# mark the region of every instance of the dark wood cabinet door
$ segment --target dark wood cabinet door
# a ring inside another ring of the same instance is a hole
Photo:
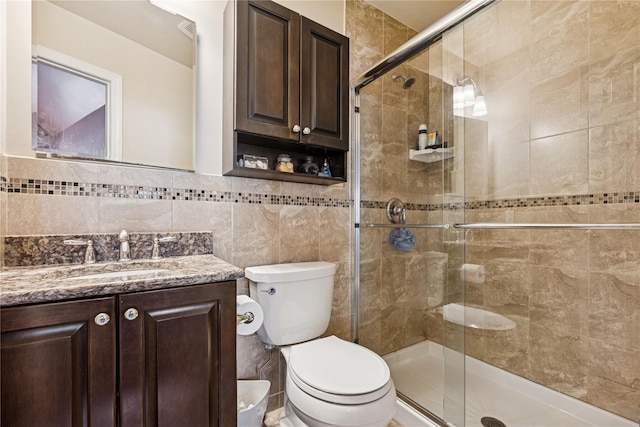
[[[119,296],[120,324],[120,419],[122,427],[164,427],[187,426],[194,427],[235,426],[236,422],[235,281],[123,295]]]
[[[348,70],[349,44],[348,38],[302,16],[301,33],[301,103],[300,120],[302,128],[309,127],[310,133],[301,135],[302,142],[324,147],[347,151],[349,147],[349,74]]]
[[[237,5],[237,35],[236,130],[248,132],[281,139],[298,141],[299,137],[292,127],[299,123],[299,54],[299,34],[300,20],[299,15],[276,3],[268,1],[256,1],[238,0]]]
[[[0,340],[1,356],[1,426],[20,427],[54,426],[58,427],[93,426],[115,426],[116,414],[116,346],[115,297],[99,299],[3,308],[1,312],[1,335]],[[101,312],[111,317],[110,321],[100,327],[94,319]]]

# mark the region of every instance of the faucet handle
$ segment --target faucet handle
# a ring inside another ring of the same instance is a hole
[[[153,242],[152,253],[151,259],[156,260],[161,259],[163,258],[160,243],[171,242],[175,241],[177,240],[175,236],[168,236],[161,238],[155,237]]]
[[[84,258],[84,264],[92,264],[96,262],[96,258],[92,240],[75,240],[71,239],[69,240],[65,240],[62,242],[66,245],[81,246],[86,246]]]

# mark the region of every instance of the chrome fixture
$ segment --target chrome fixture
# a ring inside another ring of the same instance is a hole
[[[243,314],[237,314],[236,317],[236,323],[237,325],[242,324],[248,324],[253,322],[255,317],[253,313],[251,312],[247,312]]]
[[[405,224],[405,219],[406,209],[404,204],[401,200],[396,198],[391,198],[387,204],[386,210],[386,214],[389,221],[393,224]]]
[[[419,228],[442,229],[448,229],[452,227],[448,224],[401,224],[403,223],[397,224],[384,224],[366,223],[363,227],[370,228]]]
[[[152,254],[151,259],[156,260],[158,260],[163,258],[160,243],[171,242],[172,242],[176,241],[176,237],[172,236],[169,236],[161,238],[155,237],[153,241]]]
[[[443,33],[452,28],[461,22],[466,18],[476,13],[483,8],[495,2],[497,0],[469,0],[403,44],[369,69],[356,78],[353,83],[356,93],[363,87],[395,68],[407,60],[428,48],[431,45],[442,38]]]
[[[470,77],[464,77],[464,78],[456,81],[453,90],[453,104],[454,112],[462,110],[463,108],[473,106],[472,116],[477,117],[487,115],[487,109],[484,96],[474,80]],[[455,114],[460,116],[463,114]]]
[[[640,223],[596,223],[586,224],[564,223],[454,223],[452,228],[465,229],[568,229],[591,230],[640,230]]]
[[[63,243],[65,245],[82,246],[86,246],[84,258],[84,264],[94,264],[96,261],[95,253],[92,240],[64,240]]]
[[[394,74],[391,76],[394,83],[398,81],[398,80],[402,80],[403,82],[402,89],[407,89],[414,85],[416,81],[414,77],[409,77],[402,75],[396,74]]]
[[[129,241],[129,236],[127,231],[124,228],[119,234],[120,247],[119,248],[119,256],[118,260],[122,262],[131,260],[130,246]]]

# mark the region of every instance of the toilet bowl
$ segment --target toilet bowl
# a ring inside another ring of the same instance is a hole
[[[285,386],[285,406],[280,423],[281,427],[385,427],[393,417],[396,405],[396,393],[387,364],[379,355],[357,344],[332,336],[318,339],[327,329],[331,313],[336,264],[324,262],[307,262],[250,267],[244,270],[249,281],[250,296],[260,304],[264,313],[264,322],[257,334],[266,345],[279,347],[287,363]]]
[[[338,426],[369,427],[386,426],[392,418],[395,411],[396,401],[395,389],[387,365],[381,357],[362,346],[331,336],[281,349],[287,363],[286,386],[285,392],[287,400],[281,426]]]

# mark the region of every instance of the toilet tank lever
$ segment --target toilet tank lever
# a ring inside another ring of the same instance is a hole
[[[269,294],[270,295],[274,295],[276,293],[276,289],[273,287],[271,287],[271,288],[263,290],[260,290],[260,292],[264,292]]]

